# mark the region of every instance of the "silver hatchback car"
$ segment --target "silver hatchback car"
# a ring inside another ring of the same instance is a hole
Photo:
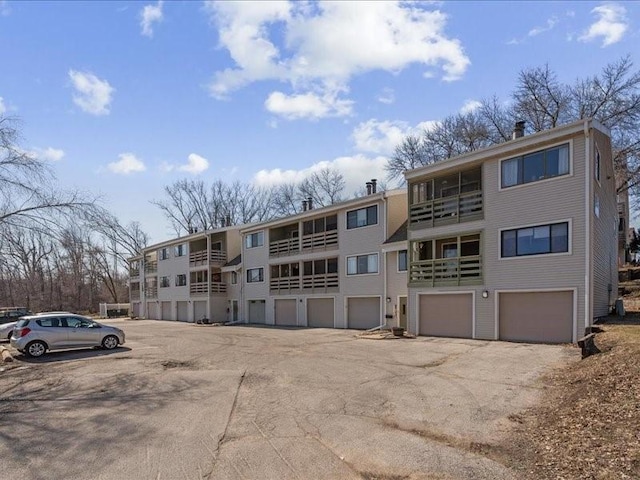
[[[11,346],[31,357],[40,357],[48,350],[55,350],[71,348],[100,346],[106,349],[113,349],[120,345],[125,343],[125,334],[121,329],[101,324],[89,318],[65,312],[54,312],[22,317],[15,326],[10,341]]]

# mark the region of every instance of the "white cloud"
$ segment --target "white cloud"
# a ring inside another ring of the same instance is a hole
[[[328,2],[318,3],[296,2],[210,2],[205,6],[219,32],[220,45],[228,50],[236,67],[217,72],[210,86],[210,93],[217,98],[227,98],[231,92],[256,81],[275,80],[290,83],[292,93],[273,92],[270,101],[288,101],[289,106],[295,101],[315,102],[314,106],[300,110],[316,112],[310,115],[292,113],[283,106],[285,114],[298,118],[317,118],[321,115],[349,115],[352,107],[322,108],[326,102],[325,96],[347,91],[350,78],[376,69],[396,73],[413,64],[423,65],[430,76],[438,68],[444,80],[449,81],[461,78],[470,63],[458,39],[447,37],[445,31],[447,16],[432,6],[428,7],[418,3],[385,1],[381,2]],[[284,37],[281,47],[274,39]]]
[[[132,153],[123,153],[118,156],[119,160],[108,164],[107,167],[111,172],[118,174],[123,174],[125,175],[136,172],[141,172],[146,170],[145,164]]]
[[[56,149],[52,147],[48,147],[45,149],[35,147],[31,153],[36,157],[42,160],[47,161],[56,162],[61,160],[65,156],[65,152],[61,149]]]
[[[188,163],[184,165],[179,166],[178,170],[187,172],[196,175],[205,171],[209,168],[209,164],[208,160],[201,156],[193,153],[188,156]]]
[[[75,92],[73,99],[74,103],[81,108],[84,112],[96,115],[106,115],[110,113],[110,104],[112,100],[112,96],[115,89],[105,80],[100,79],[92,73],[69,70],[68,74],[72,82]]]
[[[391,88],[385,87],[378,96],[377,99],[380,103],[387,104],[393,104],[395,101],[395,93],[393,89]]]
[[[602,37],[602,48],[620,41],[628,28],[626,13],[626,9],[621,5],[614,3],[606,3],[595,8],[590,12],[599,17],[597,21],[591,25],[585,33],[579,37],[579,41],[587,42]]]
[[[265,106],[268,111],[275,114],[291,120],[303,118],[316,119],[328,117],[333,117],[349,115],[352,110],[352,100],[340,99],[334,94],[326,94],[322,96],[311,93],[287,95],[281,92],[276,91],[271,93],[265,102]]]
[[[461,107],[460,112],[462,114],[467,114],[472,112],[479,108],[482,104],[480,101],[474,100],[466,100],[463,106]]]
[[[4,114],[7,110],[7,109],[4,103],[3,97],[0,97],[0,115]]]
[[[163,19],[163,1],[159,0],[156,4],[145,5],[140,13],[140,18],[141,34],[149,37],[153,37],[153,24],[161,22]]]
[[[385,169],[388,159],[382,156],[372,158],[359,154],[354,156],[339,157],[331,161],[322,161],[315,164],[310,167],[298,170],[283,170],[279,169],[265,170],[261,170],[254,175],[253,182],[259,186],[269,186],[292,182],[298,182],[323,169],[330,168],[337,170],[343,175],[345,182],[345,193],[350,193],[362,189],[367,181],[373,178],[383,179],[386,175]]]
[[[414,132],[406,122],[378,121],[375,119],[371,119],[356,126],[351,136],[354,141],[356,150],[362,152],[369,152],[384,155],[388,155],[392,154],[396,146],[401,143],[405,136]]]
[[[540,34],[548,31],[554,28],[558,21],[558,17],[553,16],[548,19],[545,26],[537,26],[533,28],[526,34],[530,37],[536,36]]]

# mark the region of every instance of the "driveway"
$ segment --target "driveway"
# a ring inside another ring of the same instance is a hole
[[[92,350],[52,353],[41,359],[28,361],[16,353],[17,362],[0,373],[0,469],[3,477],[14,479],[248,479],[432,479],[516,479],[517,474],[509,470],[498,446],[511,426],[510,416],[535,403],[541,393],[540,374],[580,357],[572,347],[432,338],[377,340],[357,338],[353,330],[299,329],[242,326],[226,327],[200,326],[171,322],[139,320],[107,322],[125,329],[128,347],[111,352]]]

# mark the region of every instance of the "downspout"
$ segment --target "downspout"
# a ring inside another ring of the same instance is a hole
[[[386,324],[387,304],[386,300],[387,298],[387,292],[388,288],[387,283],[387,254],[385,249],[382,249],[383,261],[383,296],[382,300],[383,306],[382,310],[383,312],[382,318],[380,320],[380,326],[382,327]],[[388,209],[388,203],[386,195],[386,192],[382,192],[382,197],[384,208],[384,216],[383,220],[384,232],[384,238],[383,243],[388,238],[387,225],[387,218],[389,214]]]
[[[583,129],[585,140],[585,246],[584,299],[584,324],[585,330],[590,326],[591,322],[591,257],[592,253],[591,224],[591,167],[590,144],[589,119],[584,121]],[[574,337],[577,332],[573,332]]]
[[[207,317],[211,323],[214,321],[211,314],[211,269],[210,265],[211,249],[211,239],[209,234],[205,232],[207,241],[207,256],[206,260],[207,270]]]

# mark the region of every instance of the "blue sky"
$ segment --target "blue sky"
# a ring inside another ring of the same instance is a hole
[[[347,181],[347,192],[354,192],[371,178],[384,178],[384,165],[394,146],[406,135],[448,115],[473,107],[478,100],[496,95],[506,100],[521,69],[549,64],[563,82],[598,73],[604,65],[628,54],[640,69],[640,2],[621,2],[297,2],[25,2],[0,0],[0,113],[21,118],[24,148],[51,164],[62,186],[100,194],[106,206],[124,222],[138,220],[156,243],[173,235],[168,223],[150,200],[163,199],[163,187],[179,179],[226,180],[269,184],[298,179],[328,164],[341,170]]]

